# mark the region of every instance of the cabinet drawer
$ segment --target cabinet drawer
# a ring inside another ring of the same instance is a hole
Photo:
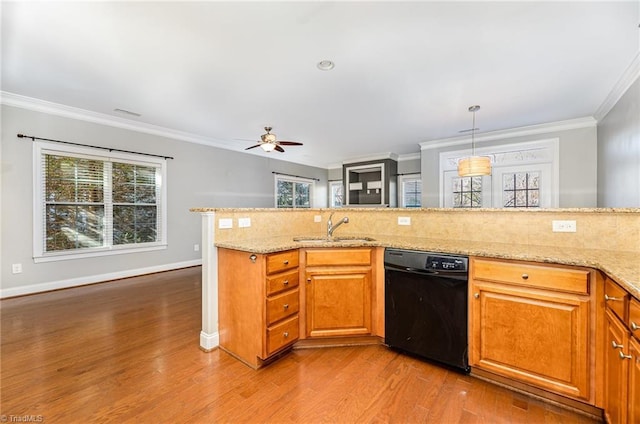
[[[626,313],[629,301],[629,296],[627,292],[611,280],[608,277],[605,282],[605,305],[609,308],[624,322],[626,322]]]
[[[359,266],[367,266],[371,265],[371,249],[366,248],[362,249],[347,248],[343,249],[310,249],[306,250],[306,267],[317,266],[340,266],[344,265]]]
[[[299,282],[299,277],[297,268],[295,270],[281,274],[276,275],[266,278],[266,289],[267,295],[271,295],[279,292],[293,288],[298,286]]]
[[[287,345],[296,341],[299,336],[299,320],[297,314],[291,318],[286,320],[267,329],[267,348],[266,357]]]
[[[629,328],[631,332],[636,338],[640,340],[640,303],[637,299],[633,298],[630,302],[629,307],[629,318],[628,322]]]
[[[472,278],[475,280],[481,280],[512,284],[558,291],[577,293],[588,293],[588,289],[589,271],[585,270],[563,268],[540,265],[536,265],[517,263],[503,262],[473,258],[472,261]]]
[[[266,259],[266,273],[271,274],[279,272],[298,267],[298,255],[299,255],[297,250],[292,250],[284,252],[269,254]]]
[[[275,296],[269,297],[266,302],[266,310],[267,326],[295,313],[299,312],[299,293],[298,288]]]

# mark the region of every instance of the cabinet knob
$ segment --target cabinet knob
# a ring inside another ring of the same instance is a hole
[[[616,341],[612,341],[612,348],[615,349],[622,349],[623,347],[623,345],[621,344],[617,344]]]
[[[311,282],[311,278],[307,278],[307,282],[310,283]]]
[[[474,296],[475,299],[479,299],[480,296],[479,293],[475,293]]]
[[[287,338],[288,338],[289,334],[290,333],[285,331],[283,334],[284,337]]]
[[[529,278],[528,274],[524,273],[524,275],[523,273],[521,277],[523,280],[527,280]]]
[[[619,355],[620,359],[632,359],[632,356],[630,355],[626,355],[621,351],[620,350]]]
[[[287,310],[289,308],[289,304],[284,304],[283,306],[284,310]]]
[[[288,286],[289,282],[288,280],[284,280],[283,283],[284,286]]]
[[[605,301],[622,301],[623,299],[621,298],[609,296],[606,294],[604,295]]]
[[[640,328],[640,326],[639,325],[632,321],[630,325],[631,329],[634,331],[639,330]]]
[[[257,257],[255,254],[253,254],[252,255],[251,254],[249,258],[253,264],[254,262],[255,264]]]
[[[283,261],[284,265],[288,265],[289,263],[289,261],[287,260],[285,260]]]

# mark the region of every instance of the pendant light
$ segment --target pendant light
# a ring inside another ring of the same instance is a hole
[[[468,107],[469,112],[472,112],[473,116],[472,127],[472,149],[471,156],[460,159],[458,163],[458,175],[461,177],[467,177],[491,175],[491,160],[489,156],[475,156],[475,114],[480,108],[479,104]]]

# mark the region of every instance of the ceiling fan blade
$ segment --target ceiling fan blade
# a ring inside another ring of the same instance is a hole
[[[260,146],[262,143],[261,144],[257,144],[253,146],[249,147],[244,150],[247,150],[252,149]]]
[[[288,145],[292,146],[297,145],[302,145],[304,144],[300,142],[288,141],[277,141],[277,144],[284,145]]]
[[[276,150],[280,152],[284,152],[284,149],[281,147],[277,145],[275,146],[275,150]]]

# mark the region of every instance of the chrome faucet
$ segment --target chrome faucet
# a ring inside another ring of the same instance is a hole
[[[345,216],[344,218],[337,222],[335,226],[333,225],[332,218],[335,212],[332,212],[327,222],[327,235],[330,239],[332,237],[333,233],[338,227],[344,223],[348,223],[349,222],[349,218]]]

